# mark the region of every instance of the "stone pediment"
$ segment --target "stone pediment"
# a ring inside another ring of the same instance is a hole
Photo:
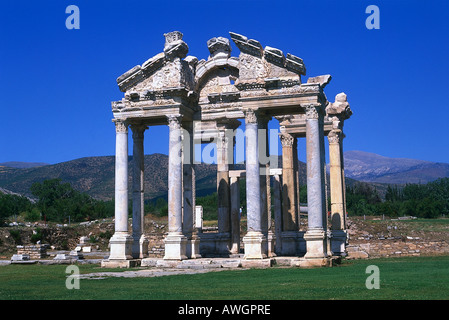
[[[137,65],[117,78],[117,82],[120,89],[125,95],[126,99],[145,99],[153,95],[168,89],[181,88],[191,92],[194,88],[194,74],[193,65],[198,60],[193,57],[188,57],[188,59],[184,59],[188,51],[188,46],[182,39],[182,33],[176,31],[171,33],[165,34],[166,40],[164,51],[154,56],[146,61],[141,65]]]
[[[281,50],[268,46],[263,49],[261,44],[257,40],[251,39],[236,33],[230,32],[231,38],[240,50],[239,63],[240,76],[237,84],[244,88],[246,84],[267,82],[268,79],[272,84],[278,80],[284,80],[288,79],[292,81],[297,81],[300,85],[300,75],[305,75],[306,71],[304,64],[301,58],[295,56],[289,53],[285,57]]]
[[[214,37],[206,42],[210,53],[207,59],[198,60],[195,56],[188,56],[188,46],[182,39],[182,33],[175,31],[165,34],[164,51],[134,67],[117,78],[117,82],[124,95],[124,99],[112,103],[113,112],[124,117],[137,117],[152,118],[155,113],[159,118],[164,112],[175,113],[189,112],[194,117],[204,119],[227,118],[242,118],[244,108],[264,108],[273,109],[273,114],[280,112],[302,113],[297,107],[303,104],[321,104],[326,99],[322,91],[329,78],[314,78],[308,83],[302,83],[301,76],[307,72],[302,59],[289,53],[285,55],[282,50],[269,46],[263,47],[260,42],[230,31],[230,37],[240,51],[237,58],[230,55],[232,50],[229,39],[224,37]],[[288,109],[276,111],[275,108],[287,105]],[[258,98],[260,103],[256,104]]]

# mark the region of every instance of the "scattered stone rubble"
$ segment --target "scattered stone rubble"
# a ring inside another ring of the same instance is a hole
[[[11,259],[12,262],[25,261],[38,259],[42,259],[48,257],[47,250],[50,246],[46,244],[37,244],[35,245],[31,245],[25,246],[21,245],[17,246],[17,254],[14,254],[12,258]]]

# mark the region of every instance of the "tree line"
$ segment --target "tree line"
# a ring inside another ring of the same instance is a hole
[[[367,184],[355,184],[354,186],[346,188],[346,202],[348,214],[357,216],[364,215],[385,215],[390,217],[409,216],[414,216],[420,218],[435,218],[449,214],[449,178],[442,178],[425,184],[407,184],[401,187],[396,185],[388,185],[384,200],[381,199],[377,190],[373,187]]]
[[[68,183],[64,183],[59,179],[52,179],[34,183],[29,190],[37,200],[33,201],[21,195],[0,194],[0,226],[5,220],[20,216],[23,220],[32,222],[45,220],[59,223],[78,222],[110,217],[114,217],[114,200],[104,201],[95,199],[85,193],[77,191]],[[409,216],[415,216],[421,218],[435,218],[449,214],[449,178],[444,178],[425,184],[408,184],[404,186],[389,185],[383,200],[376,188],[366,183],[357,183],[346,188],[346,202],[348,215],[352,216],[371,215],[385,215],[390,217]],[[196,204],[203,206],[205,220],[217,218],[217,193],[196,198]],[[163,216],[168,215],[168,204],[166,199],[158,198],[157,200],[145,202],[145,212]],[[244,181],[241,181],[240,192],[240,205],[245,215],[246,207],[246,195]],[[306,186],[301,186],[300,199],[307,199]],[[132,216],[132,204],[129,208],[129,215]]]
[[[0,221],[2,224],[5,220],[20,216],[23,220],[31,222],[38,221],[51,221],[61,223],[78,222],[114,216],[114,202],[97,200],[85,193],[80,192],[76,190],[68,183],[64,183],[59,179],[50,179],[42,182],[33,183],[30,189],[31,193],[37,200],[33,201],[26,197],[17,195],[0,194]]]

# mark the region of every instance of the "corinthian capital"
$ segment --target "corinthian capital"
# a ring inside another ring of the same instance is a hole
[[[181,128],[181,124],[182,116],[180,115],[167,115],[168,124],[171,130],[172,129],[179,129]]]
[[[245,111],[245,123],[248,124],[257,124],[258,122],[258,112],[257,110],[249,109]]]
[[[294,142],[294,137],[291,135],[287,133],[282,133],[282,131],[279,135],[281,141],[282,147],[292,147]]]
[[[116,120],[113,121],[115,125],[116,129],[116,133],[128,133],[128,123],[127,125],[126,121],[116,119]]]
[[[149,128],[148,127],[144,125],[140,124],[134,124],[130,125],[132,131],[133,139],[135,140],[144,138],[144,131]]]
[[[303,105],[302,107],[304,108],[306,116],[306,119],[320,119],[320,117],[323,117],[323,109],[321,105],[309,104],[311,105]]]
[[[328,136],[328,140],[330,144],[336,144],[341,143],[339,142],[343,139],[343,135],[341,131],[342,130],[333,130],[329,132]]]

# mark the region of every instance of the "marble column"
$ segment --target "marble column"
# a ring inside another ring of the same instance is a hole
[[[277,171],[273,175],[273,192],[274,218],[275,242],[275,246],[274,250],[277,255],[282,254],[282,239],[281,235],[282,229],[282,201],[281,186],[282,184],[281,179],[282,169],[274,169]]]
[[[131,125],[133,141],[133,180],[132,184],[133,188],[132,199],[133,212],[132,223],[132,233],[133,241],[132,254],[133,258],[144,258],[148,256],[148,240],[144,234],[144,147],[143,143],[144,139],[144,133],[147,128],[145,125]]]
[[[247,233],[243,239],[245,255],[244,256],[245,259],[261,259],[266,257],[266,238],[262,231],[262,218],[260,180],[260,169],[258,153],[258,116],[256,111],[250,109],[245,112],[246,131],[246,186],[247,208]]]
[[[268,217],[270,209],[268,203],[268,199],[269,183],[267,183],[267,176],[269,179],[269,156],[268,133],[268,123],[271,117],[263,116],[258,116],[258,154],[260,170],[260,188],[261,210],[261,224],[262,232],[267,237],[269,219]],[[262,163],[261,159],[265,159]]]
[[[262,232],[267,240],[267,246],[266,251],[268,256],[273,256],[274,246],[274,236],[270,229],[271,221],[271,204],[270,185],[270,157],[269,146],[268,123],[271,119],[271,117],[264,115],[259,115],[258,120],[258,149],[260,172],[261,215],[261,224]]]
[[[183,174],[182,149],[182,135],[181,116],[179,115],[175,116],[171,115],[167,116],[169,128],[169,164],[168,169],[169,173],[168,180],[168,233],[164,241],[165,243],[165,254],[164,259],[171,260],[179,260],[186,259],[186,246],[187,238],[183,235],[182,224],[183,188],[182,180]]]
[[[336,255],[342,255],[345,251],[346,233],[345,229],[346,221],[344,198],[344,178],[342,164],[341,146],[342,134],[341,130],[333,130],[328,134],[329,148],[330,176],[331,213],[331,232],[332,236],[331,241],[331,246],[332,252]]]
[[[133,239],[128,230],[128,125],[125,121],[115,120],[116,132],[116,145],[115,168],[115,232],[110,241],[110,253],[109,260],[127,260],[132,259],[132,249]]]
[[[221,124],[217,123],[218,130],[217,135],[217,189],[218,211],[218,234],[216,240],[216,249],[219,254],[229,254],[231,247],[231,208],[230,187],[229,164],[233,162],[233,139],[232,130],[227,129],[227,124]]]
[[[304,258],[323,258],[327,257],[327,236],[326,223],[325,198],[324,173],[323,166],[324,168],[324,146],[323,121],[323,113],[322,106],[310,105],[304,106],[306,113],[306,140],[307,162],[307,191],[308,213],[308,226],[307,231],[304,236],[307,251]]]
[[[218,131],[217,144],[217,185],[218,207],[218,231],[221,233],[230,233],[230,192],[229,169],[229,164],[231,160],[229,152],[230,147],[232,151],[232,137],[230,140],[225,130]]]
[[[183,234],[187,237],[186,254],[187,258],[200,258],[199,246],[200,242],[198,235],[194,227],[195,207],[195,176],[194,153],[193,123],[183,123],[182,149],[183,157],[183,206],[182,221]]]
[[[282,174],[282,255],[295,255],[297,246],[297,238],[299,227],[299,212],[297,209],[297,195],[296,191],[297,187],[296,178],[296,171],[294,167],[295,163],[298,162],[293,159],[297,158],[297,153],[295,154],[297,139],[288,133],[282,132],[280,136],[282,147],[282,159],[283,163]]]
[[[231,206],[231,250],[230,250],[232,254],[238,254],[240,249],[240,193],[239,178],[235,176],[230,177],[230,184]]]
[[[283,184],[282,188],[283,220],[283,225],[282,227],[283,231],[298,231],[298,213],[296,209],[296,176],[294,168],[294,150],[297,150],[294,146],[297,142],[296,138],[287,133],[280,133],[280,138],[282,146],[282,166]]]
[[[299,138],[295,137],[295,141],[293,145],[293,169],[295,176],[294,175],[295,183],[295,209],[297,217],[296,227],[298,231],[300,227],[300,192],[299,173],[299,169],[298,148],[298,139]]]

